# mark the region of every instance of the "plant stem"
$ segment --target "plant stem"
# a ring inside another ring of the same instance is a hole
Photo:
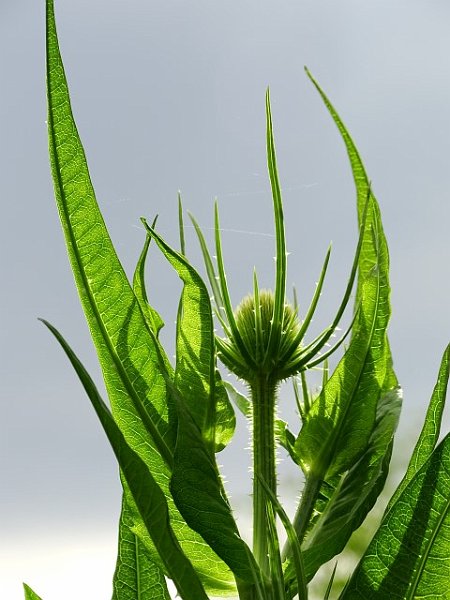
[[[297,535],[300,545],[303,542],[306,532],[322,482],[322,479],[313,474],[311,474],[306,480],[302,495],[301,500],[295,515],[293,525]],[[282,554],[283,561],[291,555],[292,551],[291,544],[287,541]]]
[[[261,484],[261,478],[276,497],[277,487],[275,464],[276,459],[274,427],[276,384],[265,374],[260,374],[251,386],[253,426],[253,467],[254,471],[253,488],[253,551],[257,562],[263,574],[269,577],[268,544],[269,534],[267,521],[266,506],[267,499],[265,491]]]

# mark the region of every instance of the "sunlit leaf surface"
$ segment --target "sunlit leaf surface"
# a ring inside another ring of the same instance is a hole
[[[408,600],[429,598],[435,600],[450,598],[450,433],[436,448],[431,456],[411,480],[389,512],[374,537],[346,589],[341,596],[341,600],[384,600],[388,599]]]
[[[162,570],[150,559],[148,551],[139,539],[131,530],[133,523],[132,515],[125,502],[123,502],[119,525],[118,557],[113,582],[113,595],[112,600],[138,600],[148,598],[154,600],[171,600]]]
[[[70,259],[81,301],[98,354],[114,418],[129,445],[147,465],[165,496],[169,507],[171,525],[181,545],[212,593],[234,588],[233,574],[196,532],[189,529],[173,503],[169,488],[176,432],[176,414],[166,389],[167,381],[162,366],[168,362],[163,350],[150,330],[114,249],[95,198],[83,149],[72,114],[68,89],[57,40],[52,0],[47,0],[47,70],[49,146],[56,198]],[[146,531],[136,523],[143,540]],[[151,550],[151,544],[146,536],[147,547]]]

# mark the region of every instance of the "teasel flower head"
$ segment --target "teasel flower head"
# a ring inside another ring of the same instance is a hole
[[[286,299],[287,256],[282,199],[276,164],[269,91],[266,93],[266,129],[267,163],[273,200],[276,246],[274,291],[259,289],[256,271],[253,276],[253,293],[245,297],[234,311],[229,293],[223,257],[218,207],[216,202],[215,209],[215,240],[217,263],[217,270],[210,255],[203,234],[196,220],[190,215],[199,239],[214,299],[215,311],[224,333],[224,337],[216,337],[217,354],[227,368],[251,386],[257,378],[263,377],[275,384],[321,363],[339,347],[351,330],[357,311],[354,313],[352,322],[340,340],[330,347],[328,343],[336,330],[350,298],[357,271],[358,260],[363,238],[367,203],[351,273],[343,299],[331,324],[309,343],[305,344],[304,339],[316,309],[323,285],[330,257],[331,247],[327,251],[323,266],[309,307],[303,319],[299,318],[297,302],[290,304]]]

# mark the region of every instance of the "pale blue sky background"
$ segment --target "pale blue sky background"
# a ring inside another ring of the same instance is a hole
[[[440,357],[450,338],[449,279],[450,36],[450,7],[447,1],[259,0],[216,2],[193,0],[55,0],[61,46],[71,89],[73,106],[100,204],[126,270],[131,274],[144,237],[138,217],[159,215],[159,230],[171,242],[177,242],[176,193],[181,189],[185,203],[210,235],[214,196],[220,200],[225,254],[235,304],[250,290],[253,265],[257,265],[262,285],[271,286],[274,248],[271,203],[265,165],[264,96],[266,85],[271,87],[273,116],[287,225],[290,283],[298,286],[301,306],[310,299],[329,240],[333,241],[332,263],[315,328],[329,321],[342,294],[356,242],[354,190],[344,148],[329,117],[302,69],[307,64],[337,107],[361,151],[380,204],[390,249],[393,315],[390,334],[396,370],[404,389],[405,401],[397,451],[400,460],[409,451],[434,383]],[[104,599],[110,598],[120,494],[116,465],[93,411],[61,350],[36,318],[45,317],[60,329],[99,382],[99,372],[68,264],[54,201],[47,159],[44,52],[44,0],[0,0],[0,190],[2,206],[0,259],[2,279],[1,392],[0,599],[22,599],[21,580],[28,581],[45,600]],[[249,489],[246,425],[240,422],[241,430],[222,460],[234,503],[243,511],[240,521],[245,527]],[[180,288],[176,277],[154,252],[149,285],[151,297],[166,319],[165,341],[172,349],[173,323]],[[299,479],[283,459],[281,482],[288,507],[299,490]],[[188,252],[194,264],[202,265],[192,229],[188,230]],[[288,389],[280,400],[281,411],[293,400]]]

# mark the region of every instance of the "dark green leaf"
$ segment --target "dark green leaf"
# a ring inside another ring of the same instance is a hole
[[[450,578],[450,433],[436,448],[430,457],[411,480],[382,522],[341,597],[342,600],[384,600],[388,599],[409,600],[422,598],[443,599],[449,598]]]
[[[330,579],[328,583],[324,598],[324,600],[329,600],[335,577],[337,568],[337,562],[336,562],[333,569]]]

